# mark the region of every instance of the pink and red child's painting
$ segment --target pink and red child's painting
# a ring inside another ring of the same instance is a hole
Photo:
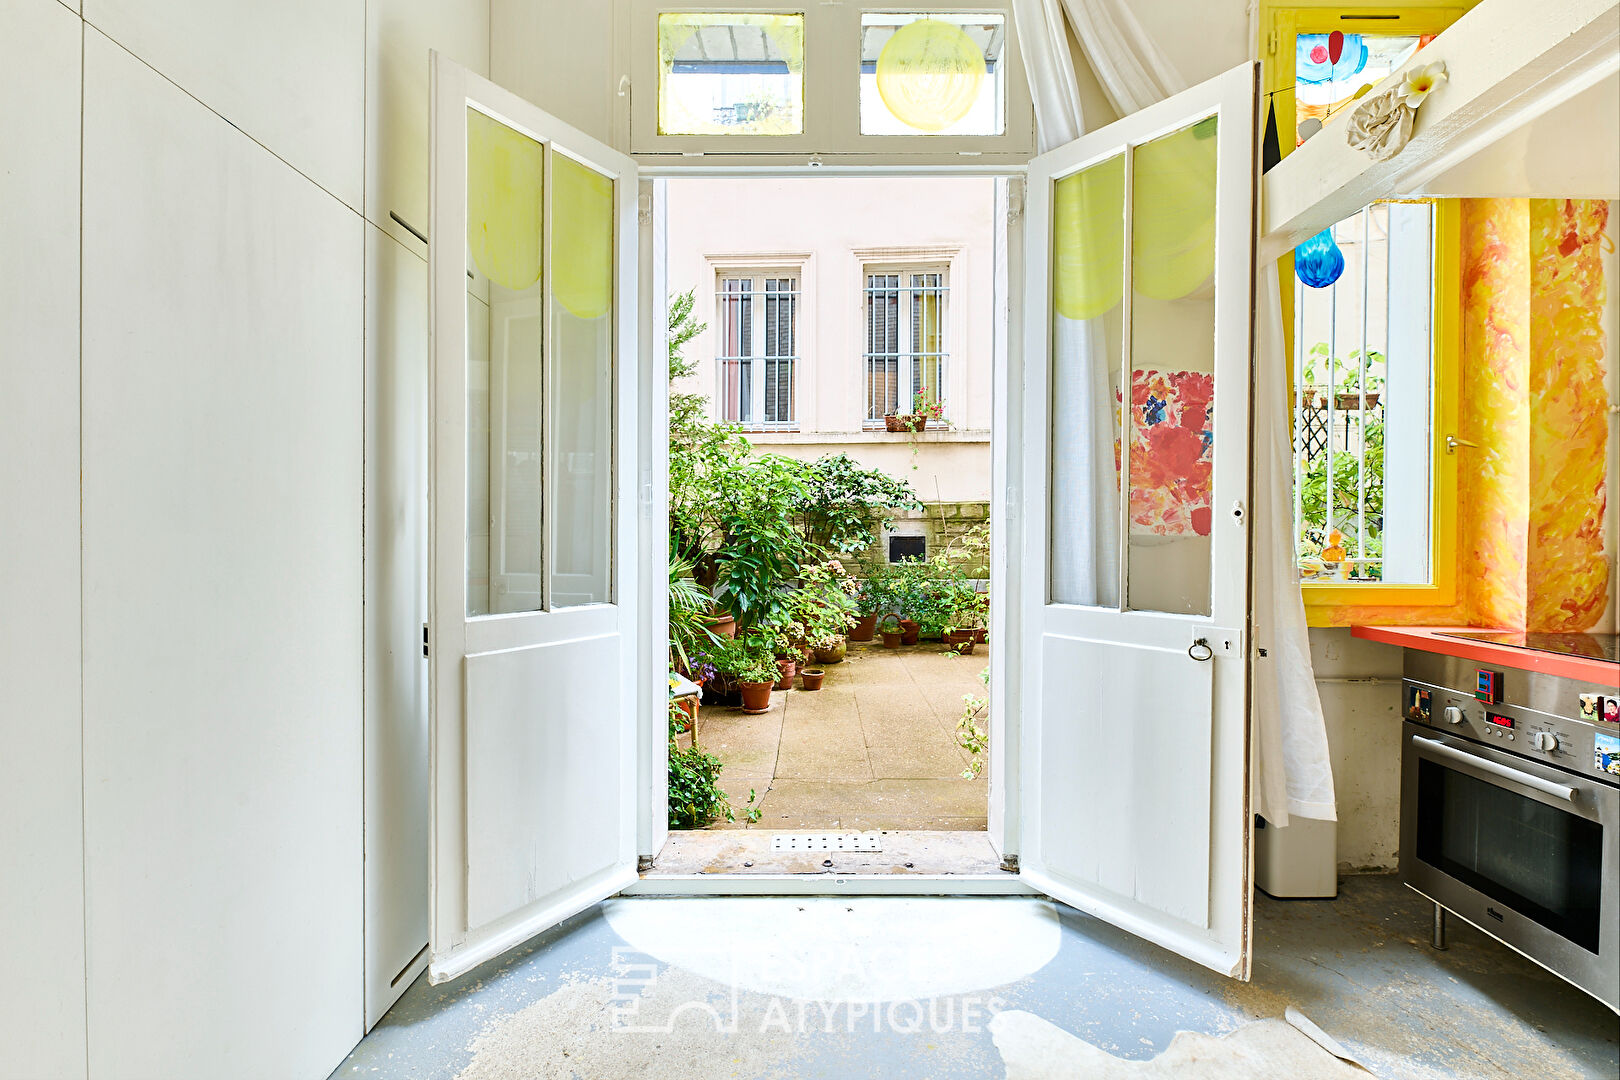
[[[1130,457],[1130,518],[1132,535],[1208,536],[1211,531],[1214,375],[1208,372],[1139,370],[1132,372],[1132,439]],[[1116,442],[1116,468],[1119,456]]]

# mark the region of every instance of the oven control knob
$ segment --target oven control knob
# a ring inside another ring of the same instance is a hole
[[[1551,731],[1538,731],[1533,734],[1533,744],[1536,750],[1551,752],[1558,750],[1558,742],[1556,734]]]
[[[1446,706],[1443,715],[1447,723],[1458,724],[1462,722],[1464,718],[1464,713],[1461,707],[1455,706]]]

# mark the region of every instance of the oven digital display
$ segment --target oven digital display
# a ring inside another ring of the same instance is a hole
[[[1485,717],[1488,723],[1500,727],[1511,729],[1515,727],[1515,722],[1512,717],[1487,711]]]

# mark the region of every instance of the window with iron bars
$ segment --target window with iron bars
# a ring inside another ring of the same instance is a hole
[[[799,301],[798,278],[789,275],[767,273],[748,275],[730,275],[719,277],[715,306],[716,362],[719,384],[716,400],[720,420],[754,431],[797,429],[796,382]]]
[[[1316,289],[1296,282],[1294,312],[1294,524],[1301,578],[1306,583],[1430,584],[1432,577],[1433,496],[1435,212],[1432,202],[1376,202],[1332,227],[1330,235],[1344,257],[1342,274],[1328,286]]]
[[[948,417],[945,384],[949,354],[946,330],[948,283],[944,268],[868,269],[866,274],[864,357],[866,397],[865,428],[884,427],[886,415],[910,415],[923,409],[937,407],[939,420]]]

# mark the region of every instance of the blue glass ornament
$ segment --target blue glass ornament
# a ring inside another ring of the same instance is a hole
[[[1346,266],[1342,252],[1334,240],[1331,227],[1306,240],[1295,248],[1295,263],[1296,275],[1302,283],[1313,288],[1326,288],[1338,280]]]

